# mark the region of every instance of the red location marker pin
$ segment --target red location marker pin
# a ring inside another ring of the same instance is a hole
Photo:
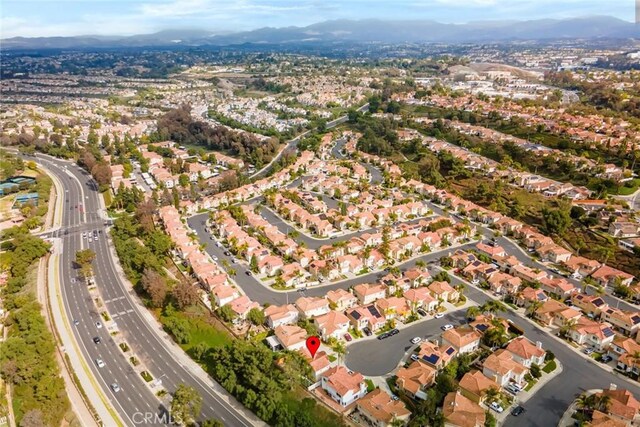
[[[320,341],[318,337],[316,336],[312,336],[306,339],[306,346],[310,353],[312,357],[313,359],[320,345]]]

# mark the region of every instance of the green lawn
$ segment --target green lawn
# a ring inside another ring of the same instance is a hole
[[[530,381],[525,388],[525,391],[530,391],[537,382],[537,380],[533,379],[535,380]]]
[[[557,364],[555,360],[549,360],[545,365],[542,370],[547,374],[552,372],[557,368]]]
[[[188,316],[182,316],[188,320],[190,340],[188,344],[181,345],[185,351],[187,351],[201,342],[205,343],[211,347],[217,347],[226,345],[231,343],[231,337],[226,332],[221,330],[199,318],[191,318]]]

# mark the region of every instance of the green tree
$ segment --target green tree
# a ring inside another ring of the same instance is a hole
[[[202,398],[199,394],[193,387],[183,384],[179,384],[173,395],[171,403],[171,413],[174,420],[179,424],[194,424],[196,419],[200,413],[202,405]]]
[[[261,309],[257,308],[252,308],[247,315],[247,319],[253,324],[256,326],[264,325],[265,321],[265,317],[264,313]]]
[[[562,236],[571,224],[571,218],[569,212],[563,209],[550,209],[545,207],[542,211],[542,217],[544,226],[548,233],[552,234],[556,234]]]
[[[230,323],[234,320],[236,315],[229,305],[224,305],[216,310],[217,314],[226,322]]]

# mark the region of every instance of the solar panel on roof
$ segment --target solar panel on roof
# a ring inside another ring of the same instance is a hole
[[[632,319],[633,323],[636,324],[640,322],[640,316],[636,315],[633,315],[631,319]]]
[[[355,310],[351,312],[351,316],[356,320],[359,320],[360,318],[361,317],[359,312]]]
[[[454,353],[455,351],[456,350],[452,347],[450,347],[445,351],[447,355],[450,355]]]
[[[381,317],[381,316],[377,309],[373,306],[369,306],[367,307],[369,311],[373,316],[377,317]]]
[[[603,334],[607,337],[613,336],[616,333],[608,327],[603,329]]]
[[[478,324],[477,326],[476,324],[476,329],[480,331],[481,332],[485,332],[489,327],[488,325],[484,324]]]
[[[428,356],[422,356],[422,359],[427,362],[431,364],[436,364],[440,358],[439,356],[435,354],[432,354]]]

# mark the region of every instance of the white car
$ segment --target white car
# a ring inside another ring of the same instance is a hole
[[[111,387],[112,390],[116,393],[120,391],[120,388],[118,384],[116,383],[112,383],[110,387]]]
[[[419,360],[419,356],[416,354],[412,354],[410,357],[412,361],[417,361]]]
[[[451,324],[446,324],[441,327],[442,330],[445,331],[453,329],[454,326]]]
[[[214,261],[218,261],[219,258],[217,256],[213,255],[212,258]]]
[[[99,329],[103,328],[102,327],[102,323],[99,321],[97,322],[96,323],[96,327]]]
[[[96,359],[95,361],[96,365],[100,368],[102,368],[106,365],[105,364],[102,359]]]
[[[443,318],[444,316],[444,314],[442,313],[439,313],[435,314],[434,318],[437,319]]]
[[[410,340],[410,342],[413,344],[417,344],[421,342],[422,340],[422,338],[420,337],[415,337]]]
[[[492,402],[489,406],[490,408],[498,413],[502,413],[504,410],[501,405],[495,402]]]

